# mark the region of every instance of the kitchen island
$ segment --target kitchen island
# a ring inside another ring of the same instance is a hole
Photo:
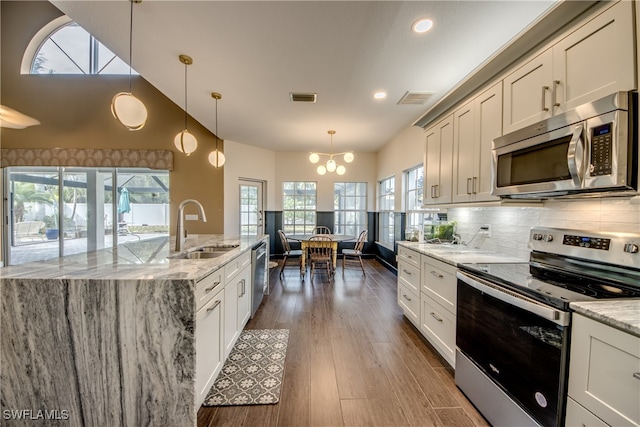
[[[173,239],[164,237],[123,244],[115,248],[0,269],[1,302],[0,323],[0,362],[1,376],[0,403],[4,425],[30,425],[36,420],[57,420],[65,425],[137,426],[141,425],[196,426],[195,374],[196,370],[195,353],[196,283],[224,265],[242,255],[267,236],[243,238],[216,235],[201,235],[188,237],[183,252],[190,252],[201,246],[239,246],[212,259],[179,259],[173,248]]]

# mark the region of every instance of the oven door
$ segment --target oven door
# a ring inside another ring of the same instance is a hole
[[[570,313],[557,310],[483,280],[458,272],[456,344],[460,352],[469,359],[516,403],[542,426],[559,426],[563,421],[566,380],[566,369]]]
[[[533,197],[537,194],[553,194],[563,193],[567,194],[578,189],[582,188],[585,171],[585,152],[584,121],[580,123],[568,126],[493,149],[493,181],[492,194],[504,197]]]

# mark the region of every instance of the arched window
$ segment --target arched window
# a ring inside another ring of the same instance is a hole
[[[67,16],[62,16],[49,23],[34,36],[26,50],[23,58],[21,70],[22,74],[113,74],[129,74],[129,66],[93,36]]]

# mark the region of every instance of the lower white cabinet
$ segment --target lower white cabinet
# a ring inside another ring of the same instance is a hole
[[[231,351],[244,327],[249,319],[251,312],[251,269],[247,266],[227,280],[225,288],[224,327],[225,357],[227,357]]]
[[[397,301],[404,314],[415,326],[419,328],[420,322],[420,297],[402,282],[398,281],[398,290]]]
[[[590,424],[583,424],[582,420],[589,417],[579,408],[567,409],[567,425],[589,425],[640,426],[640,337],[625,332],[576,313],[573,317],[569,375],[569,398],[577,405],[594,416]],[[602,420],[603,424],[596,424],[597,420]]]
[[[224,357],[224,347],[222,330],[222,326],[224,322],[224,307],[225,293],[224,288],[221,287],[196,313],[195,337],[196,345],[196,361],[195,384],[196,408],[200,407],[204,400],[208,391],[222,368]]]
[[[567,400],[565,426],[570,427],[608,427],[608,425],[569,397]]]
[[[420,325],[420,280],[421,275],[420,266],[421,253],[404,247],[398,246],[398,269],[397,292],[397,301],[406,316],[418,329]]]
[[[445,360],[453,367],[455,367],[455,336],[456,320],[455,315],[443,307],[430,297],[424,293],[421,294],[421,317],[420,330],[427,339],[436,349]]]

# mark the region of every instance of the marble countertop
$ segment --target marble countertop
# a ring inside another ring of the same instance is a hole
[[[258,237],[216,235],[190,235],[186,240],[183,251],[179,253],[174,250],[175,236],[160,237],[134,242],[127,242],[116,247],[37,262],[0,268],[0,279],[98,279],[143,280],[165,279],[174,280],[199,280],[244,252],[250,250],[256,243],[267,238],[266,234]],[[203,246],[226,246],[229,245],[240,245],[236,248],[216,258],[204,259],[181,259],[173,257],[189,252]]]
[[[460,264],[473,263],[528,263],[528,259],[519,258],[460,245],[444,244],[436,244],[402,241],[397,244],[399,245],[414,250],[446,263],[456,266]]]
[[[583,302],[576,302],[570,303],[570,307],[579,313],[608,325],[615,327],[640,337],[640,299],[616,299],[614,300],[606,300]]]

